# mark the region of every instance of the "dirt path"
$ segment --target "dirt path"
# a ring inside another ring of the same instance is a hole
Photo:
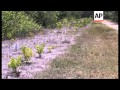
[[[109,20],[103,20],[105,21],[101,22],[109,27],[115,29],[118,33],[118,24],[117,24],[113,22],[107,21]]]

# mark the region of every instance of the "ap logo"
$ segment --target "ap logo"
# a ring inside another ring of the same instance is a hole
[[[103,21],[103,11],[94,11],[94,21],[98,22],[96,21],[100,22]]]

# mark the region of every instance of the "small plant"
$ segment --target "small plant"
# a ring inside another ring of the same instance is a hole
[[[62,19],[62,23],[66,26],[68,26],[68,22],[67,18],[63,18],[65,19]]]
[[[22,49],[22,52],[24,56],[25,61],[28,62],[31,56],[32,58],[33,54],[32,49],[24,46],[20,49]]]
[[[51,53],[51,50],[54,48],[52,46],[48,46],[48,52]]]
[[[16,58],[11,58],[10,62],[8,63],[8,67],[11,68],[12,68],[13,72],[17,73],[17,69],[21,64],[21,58],[23,57],[19,56]]]
[[[42,55],[45,45],[46,44],[41,44],[40,46],[36,45],[37,53],[39,54],[39,58],[41,58],[41,53]]]

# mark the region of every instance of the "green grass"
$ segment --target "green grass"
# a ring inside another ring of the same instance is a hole
[[[64,54],[58,57],[51,62],[51,68],[40,73],[35,76],[35,78],[50,79],[117,79],[118,77],[118,36],[114,30],[105,26],[106,25],[98,24],[92,24],[91,27],[83,31],[81,36],[77,37],[76,41],[78,42],[70,48],[69,49],[69,53]]]

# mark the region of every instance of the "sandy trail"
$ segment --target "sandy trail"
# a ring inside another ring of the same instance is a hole
[[[101,22],[109,27],[115,29],[118,33],[118,24],[117,24],[113,22],[107,21],[109,20],[103,20],[105,21]]]

